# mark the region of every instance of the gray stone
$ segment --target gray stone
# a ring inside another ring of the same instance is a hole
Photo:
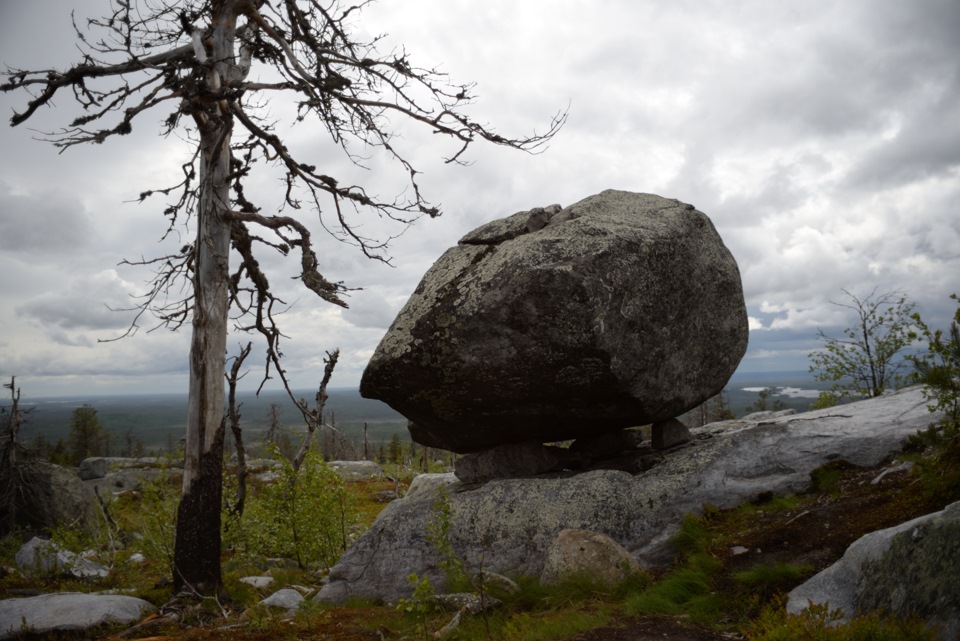
[[[383,471],[382,467],[375,462],[371,461],[362,460],[360,461],[332,461],[327,465],[340,474],[344,479],[351,480],[358,480],[382,477]]]
[[[61,631],[84,630],[103,624],[132,624],[156,609],[148,602],[134,597],[118,595],[99,595],[76,593],[57,593],[17,599],[0,600],[0,639],[17,637],[22,630],[35,634],[44,634]]]
[[[93,579],[106,577],[110,572],[107,568],[97,563],[88,560],[77,554],[59,547],[55,542],[35,537],[21,546],[15,556],[15,562],[23,574],[28,577],[67,576],[80,579]]]
[[[125,457],[88,457],[82,461],[78,467],[77,473],[81,480],[91,480],[104,478],[108,473],[120,470],[136,468],[144,469],[157,467],[160,463],[158,457],[143,457],[139,458]]]
[[[457,478],[465,483],[483,482],[496,478],[518,477],[538,474],[555,469],[561,462],[561,448],[546,446],[534,440],[524,443],[500,445],[486,451],[468,454],[456,459],[454,467]]]
[[[759,421],[779,418],[796,414],[796,410],[792,408],[774,411],[760,411],[751,413],[744,416],[742,420],[748,420]]]
[[[716,423],[692,430],[692,441],[683,448],[661,451],[658,465],[637,475],[608,469],[516,479],[496,479],[480,485],[457,484],[452,474],[418,476],[403,499],[389,503],[369,530],[352,545],[330,572],[330,580],[316,598],[321,601],[342,602],[353,596],[394,601],[411,593],[405,579],[411,573],[428,576],[438,590],[445,583],[436,552],[425,534],[438,486],[447,486],[452,514],[450,536],[452,545],[471,573],[481,569],[510,576],[540,576],[547,548],[560,530],[571,528],[591,530],[611,537],[646,567],[664,567],[674,558],[668,542],[687,513],[700,513],[705,502],[728,509],[768,491],[777,496],[809,488],[811,471],[829,461],[844,460],[858,466],[875,466],[902,449],[904,441],[938,417],[928,412],[922,388],[911,388],[892,395],[760,423],[738,420]]]
[[[498,606],[503,602],[488,595],[482,595],[474,593],[449,593],[434,595],[431,599],[442,611],[453,612],[465,610],[473,615]]]
[[[586,576],[609,587],[614,587],[639,570],[639,564],[626,550],[610,537],[599,533],[585,530],[565,529],[559,532],[546,551],[543,570],[540,576],[541,584],[547,586],[558,585],[566,579],[578,576]]]
[[[291,588],[284,588],[274,593],[268,597],[260,601],[258,605],[266,607],[271,607],[280,608],[288,610],[296,610],[304,598],[300,592]]]
[[[571,452],[580,456],[585,462],[608,459],[620,456],[626,453],[640,449],[643,445],[645,440],[644,432],[637,430],[619,430],[612,432],[608,432],[595,437],[585,437],[576,439],[569,448]]]
[[[474,575],[473,584],[478,587],[482,585],[484,590],[497,594],[510,595],[517,595],[521,590],[520,586],[514,581],[507,577],[497,573],[485,570],[481,570]]]
[[[807,607],[810,601],[816,604],[829,603],[831,608],[841,608],[848,616],[877,609],[889,611],[902,615],[913,614],[940,628],[940,639],[953,641],[960,632],[960,503],[954,503],[942,511],[920,517],[894,527],[868,534],[854,542],[839,561],[790,592],[786,610],[796,613]]]
[[[275,580],[273,577],[267,576],[249,576],[240,578],[240,582],[250,585],[256,588],[265,588],[270,586]]]
[[[66,523],[74,524],[78,527],[85,527],[96,518],[96,498],[92,489],[88,487],[79,478],[74,469],[63,467],[42,461],[26,461],[20,468],[24,491],[17,495],[17,525],[26,529],[44,530]]]
[[[672,418],[652,425],[652,447],[655,449],[665,449],[688,442],[691,438],[689,428],[683,423],[676,418]]]
[[[108,467],[106,457],[91,457],[83,460],[78,467],[77,474],[81,480],[88,480],[102,478],[106,475]]]
[[[555,214],[534,210],[480,227],[447,252],[430,269],[384,337],[363,374],[361,394],[387,402],[412,421],[411,434],[417,442],[463,453],[479,451],[506,443],[560,441],[661,421],[680,415],[721,391],[747,348],[747,319],[738,267],[707,216],[686,204],[652,195],[609,190],[583,200]],[[541,216],[550,216],[547,225],[537,229]]]

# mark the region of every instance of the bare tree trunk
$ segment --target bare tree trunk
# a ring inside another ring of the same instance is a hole
[[[302,414],[307,426],[307,432],[304,436],[301,446],[292,463],[294,471],[298,471],[310,449],[316,429],[323,425],[323,411],[328,396],[326,390],[331,378],[339,356],[339,347],[332,352],[328,352],[324,373],[315,398],[315,405],[312,411],[303,401],[295,401]]]
[[[241,415],[236,400],[236,384],[240,377],[239,372],[243,362],[252,350],[252,343],[248,342],[246,346],[235,359],[228,377],[228,415],[230,427],[234,437],[237,455],[237,489],[236,500],[232,510],[235,515],[242,516],[245,505],[247,470],[245,449],[240,422]]]
[[[188,414],[182,494],[178,510],[174,560],[174,585],[178,591],[186,588],[202,594],[212,594],[220,589],[221,519],[223,447],[225,427],[224,412],[224,381],[229,299],[230,199],[231,120],[228,111],[215,103],[193,106],[193,116],[200,132],[200,190],[195,258]],[[204,42],[196,41],[197,56],[206,56],[212,64],[208,73],[208,86],[213,91],[219,90],[230,71],[221,67],[234,59],[234,41],[236,20],[231,1],[215,2],[211,36]],[[210,46],[209,54],[203,49]]]

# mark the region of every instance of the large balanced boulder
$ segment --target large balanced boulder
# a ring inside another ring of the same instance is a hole
[[[644,567],[666,567],[674,560],[670,541],[687,513],[702,513],[705,503],[726,509],[771,493],[776,496],[807,490],[813,470],[829,462],[842,460],[863,467],[875,466],[902,449],[907,439],[939,417],[929,412],[922,388],[917,387],[835,408],[759,421],[732,420],[691,429],[691,442],[659,453],[660,462],[635,474],[616,469],[595,469],[582,473],[552,473],[522,478],[498,478],[481,484],[458,482],[453,474],[418,475],[403,499],[391,502],[330,571],[328,584],[322,588],[316,600],[341,603],[353,597],[382,599],[389,602],[410,596],[409,574],[427,575],[435,586],[443,586],[442,560],[428,534],[428,524],[436,520],[438,488],[445,487],[450,510],[449,542],[471,573],[481,570],[513,577],[542,575],[549,547],[562,530],[572,528],[604,534],[625,548]]]
[[[749,330],[738,266],[706,215],[687,204],[653,195],[608,190],[563,209],[556,205],[520,213],[477,228],[441,256],[425,276],[384,337],[364,372],[360,389],[362,396],[383,400],[411,420],[411,435],[422,444],[465,453],[523,441],[551,441],[596,435],[626,427],[663,421],[680,415],[721,391],[745,352]]]

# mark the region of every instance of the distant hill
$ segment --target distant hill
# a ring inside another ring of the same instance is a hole
[[[165,450],[170,442],[175,443],[184,435],[186,428],[187,399],[184,394],[133,395],[44,398],[24,401],[21,406],[32,411],[22,431],[24,441],[29,442],[38,432],[53,443],[69,434],[72,412],[78,407],[88,404],[96,409],[101,425],[112,433],[117,444],[122,443],[128,431],[142,442],[147,449]],[[395,432],[407,440],[406,419],[382,402],[362,398],[357,390],[352,388],[330,389],[326,407],[327,421],[335,423],[346,437],[359,440],[362,436],[364,422],[368,425],[368,439],[373,442],[388,441]],[[295,431],[303,431],[303,422],[299,412],[284,392],[265,392],[258,396],[252,393],[238,393],[242,425],[248,441],[253,442],[269,426],[270,405],[277,404],[280,408],[280,423]],[[297,394],[311,403],[316,390]]]
[[[147,449],[163,450],[183,437],[186,427],[187,400],[185,395],[169,394],[155,394],[25,399],[21,406],[33,409],[22,430],[23,441],[29,442],[39,432],[52,443],[68,436],[72,411],[87,403],[96,409],[102,426],[113,434],[116,447],[120,447],[128,431],[142,442]],[[346,438],[359,441],[362,437],[364,423],[368,428],[368,438],[372,443],[389,441],[395,432],[404,440],[409,440],[405,418],[383,402],[362,398],[356,388],[336,388],[330,390],[327,405],[327,421],[334,421]],[[742,416],[749,405],[756,403],[759,389],[775,388],[769,402],[778,400],[788,407],[804,411],[826,385],[814,382],[807,372],[735,373],[725,391],[731,408],[735,415]],[[241,405],[242,423],[248,442],[255,442],[268,425],[271,404],[279,405],[281,424],[295,431],[303,431],[303,424],[299,413],[284,392],[274,391],[260,394],[246,393],[237,394]],[[316,390],[303,390],[298,396],[311,401]]]

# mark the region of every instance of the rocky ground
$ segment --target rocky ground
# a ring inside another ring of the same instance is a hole
[[[817,491],[788,503],[772,498],[753,507],[728,511],[708,509],[705,521],[711,533],[710,553],[725,563],[715,590],[721,592],[734,587],[725,583],[733,572],[759,564],[787,563],[809,566],[808,576],[831,565],[860,536],[939,509],[958,497],[937,494],[920,474],[894,461],[867,470],[842,463],[830,465],[816,472]],[[221,639],[239,641],[277,638],[280,631],[291,638],[349,641],[383,640],[408,638],[406,633],[393,628],[396,618],[391,609],[372,607],[320,608],[304,620],[299,617],[286,623],[275,620],[267,625],[217,623],[216,617],[202,621],[186,621],[186,627],[172,623],[155,627],[150,625],[124,635],[115,630],[110,638]],[[742,638],[730,622],[719,622],[723,631],[696,625],[684,617],[657,616],[615,617],[613,623],[568,637],[564,641],[716,641]],[[772,591],[789,592],[799,580],[772,587]]]
[[[729,545],[711,551],[725,559],[727,571],[731,572],[761,563],[788,563],[813,566],[813,574],[832,565],[853,541],[870,532],[892,526],[941,508],[948,501],[947,497],[930,496],[920,488],[917,478],[903,469],[888,472],[877,483],[872,482],[885,471],[897,469],[899,465],[886,465],[862,470],[842,463],[825,468],[820,484],[827,486],[793,509],[755,512],[734,517],[720,513],[713,516]],[[689,624],[680,618],[649,616],[626,619],[617,625],[597,629],[572,637],[570,641],[715,641],[743,638],[738,634],[718,632]],[[735,556],[730,550],[738,545],[750,551]],[[793,588],[794,584],[784,584],[779,588],[785,592]]]

